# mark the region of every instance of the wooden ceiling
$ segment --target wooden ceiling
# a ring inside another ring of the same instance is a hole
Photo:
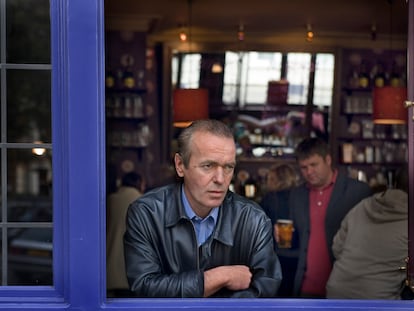
[[[140,0],[105,0],[106,25],[108,29],[117,29],[147,31],[149,39],[154,41],[177,42],[180,26],[187,26],[191,24],[192,41],[199,43],[236,44],[238,31],[242,24],[244,30],[246,43],[283,44],[290,45],[304,44],[306,30],[309,24],[315,34],[314,45],[338,45],[338,41],[344,45],[348,45],[355,41],[364,42],[367,46],[380,44],[384,45],[391,41],[396,45],[406,43],[408,23],[408,0],[292,0],[288,1],[280,0],[153,0],[146,1]],[[375,28],[375,39],[372,35]]]

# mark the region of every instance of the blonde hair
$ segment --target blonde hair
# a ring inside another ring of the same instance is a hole
[[[280,164],[272,166],[269,170],[267,180],[267,186],[269,191],[278,191],[288,189],[293,187],[297,185],[298,181],[298,175],[295,169],[291,165],[287,164]],[[275,179],[272,184],[270,184],[269,175],[274,173]]]

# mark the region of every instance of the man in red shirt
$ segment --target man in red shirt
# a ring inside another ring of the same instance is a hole
[[[326,298],[326,283],[332,268],[334,258],[331,249],[333,238],[340,226],[342,220],[349,210],[364,198],[371,195],[371,189],[367,184],[351,178],[333,168],[328,144],[322,138],[306,138],[296,147],[296,156],[300,170],[305,182],[291,191],[289,205],[291,216],[294,222],[295,232],[299,240],[299,250],[298,267],[295,278],[294,295],[299,297]]]

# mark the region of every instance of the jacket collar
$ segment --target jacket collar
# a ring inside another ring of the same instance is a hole
[[[232,192],[228,191],[223,202],[219,207],[219,211],[217,223],[213,233],[213,238],[219,241],[224,244],[231,246],[233,245],[232,224],[232,209],[231,205],[233,204],[232,199],[234,194]],[[166,208],[166,212],[165,227],[172,227],[176,225],[180,220],[184,219],[190,221],[189,217],[186,214],[183,203],[181,198],[181,194],[182,182],[174,187],[172,195],[174,204],[171,204],[171,206]]]
[[[231,205],[233,204],[232,200],[233,196],[232,192],[228,191],[219,209],[218,221],[215,229],[213,233],[213,237],[217,240],[224,244],[229,246],[233,246],[234,242],[233,234],[232,233],[232,229],[233,225],[232,220],[237,217],[233,217],[232,212],[233,209]]]

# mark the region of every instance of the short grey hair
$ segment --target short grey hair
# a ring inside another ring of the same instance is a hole
[[[226,124],[220,121],[212,119],[204,119],[195,121],[189,126],[182,131],[178,138],[178,153],[181,157],[183,161],[184,166],[188,167],[191,155],[191,142],[193,135],[197,132],[205,132],[221,137],[229,138],[234,140],[233,132],[230,127]]]

